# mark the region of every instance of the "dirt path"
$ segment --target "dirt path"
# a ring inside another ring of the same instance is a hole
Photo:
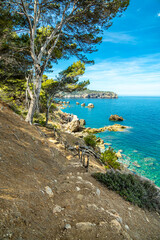
[[[0,102],[0,240],[7,240],[11,239],[16,240],[91,240],[98,239],[119,240],[123,239],[144,240],[160,240],[160,218],[158,214],[145,211],[125,201],[115,193],[109,190],[91,177],[91,173],[99,169],[104,170],[93,160],[87,174],[76,155],[74,157],[71,151],[65,151],[64,147],[56,142],[52,135],[52,131],[41,129],[38,130],[36,126],[31,126]],[[70,135],[65,135],[67,141],[74,143],[77,139]],[[46,136],[40,132],[44,131]]]

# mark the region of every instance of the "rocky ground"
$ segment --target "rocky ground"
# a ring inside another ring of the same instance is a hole
[[[97,171],[104,171],[103,167],[96,162],[95,159],[91,159],[89,173],[83,168],[78,157],[71,150],[65,150],[64,146],[54,138],[53,130],[29,125],[19,116],[14,113],[4,104],[0,102],[0,240],[7,240],[11,239],[16,240],[89,240],[100,239],[119,240],[123,239],[134,240],[156,240],[160,239],[160,216],[156,213],[149,212],[132,205],[124,200],[117,194],[109,190],[91,177],[91,173]],[[74,146],[77,140],[76,137],[63,131],[61,135],[69,144]]]

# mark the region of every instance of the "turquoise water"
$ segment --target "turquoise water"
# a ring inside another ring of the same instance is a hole
[[[130,126],[131,128],[124,132],[110,132],[108,131],[98,134],[105,142],[110,143],[112,147],[116,150],[122,150],[123,159],[120,160],[128,166],[128,168],[150,179],[160,186],[160,97],[120,97],[117,99],[70,99],[70,103],[69,107],[65,108],[63,111],[77,115],[78,117],[86,120],[86,127],[92,127],[99,128],[107,125],[111,125],[115,123],[109,121],[109,116],[112,114],[117,114],[123,117],[124,121],[120,123],[123,125]],[[76,105],[76,101],[83,102],[87,104],[91,102],[95,107],[94,109],[90,109]]]

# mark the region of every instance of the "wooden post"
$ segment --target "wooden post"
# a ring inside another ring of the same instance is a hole
[[[82,162],[83,158],[83,149],[81,152],[81,157],[80,162]]]
[[[80,148],[78,146],[78,154],[80,160]]]
[[[83,155],[83,165],[85,168],[85,152]]]
[[[86,170],[88,173],[89,163],[89,155],[87,155],[87,163]]]

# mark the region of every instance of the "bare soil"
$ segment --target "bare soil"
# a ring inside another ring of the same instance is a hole
[[[116,240],[126,239],[141,240],[160,240],[160,217],[158,213],[145,211],[127,202],[114,192],[109,190],[90,176],[92,172],[105,170],[93,158],[90,164],[89,173],[82,167],[80,161],[72,151],[66,151],[63,146],[54,139],[53,130],[32,126],[26,123],[22,118],[11,111],[8,106],[0,101],[0,240],[7,240],[11,239],[16,240],[92,240],[101,239]],[[77,140],[73,135],[62,132],[62,136],[73,146]]]

